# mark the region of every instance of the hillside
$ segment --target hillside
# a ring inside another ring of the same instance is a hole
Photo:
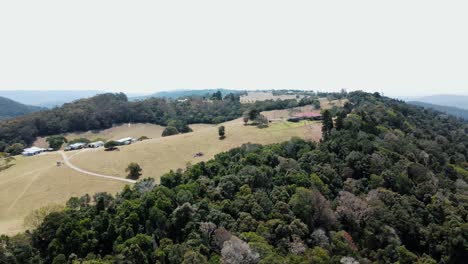
[[[43,110],[43,108],[35,106],[27,105],[22,104],[10,99],[4,97],[0,97],[0,120],[2,119],[6,119],[19,116],[38,111]]]
[[[406,98],[406,101],[417,101],[431,104],[451,107],[455,107],[463,109],[468,109],[468,96],[466,95],[433,95],[431,96],[430,96]]]
[[[70,199],[66,210],[50,214],[38,228],[22,235],[3,239],[0,255],[19,263],[29,262],[64,263],[68,260],[85,260],[89,263],[353,263],[464,263],[468,255],[467,217],[468,213],[468,123],[451,117],[441,117],[439,113],[413,106],[375,94],[352,92],[347,97],[349,102],[333,123],[328,112],[324,113],[323,141],[318,143],[295,138],[285,142],[263,146],[255,144],[247,144],[217,155],[208,161],[190,165],[184,170],[169,172],[162,176],[158,186],[151,180],[143,180],[130,187],[126,187],[115,197],[105,194],[95,195],[92,203],[86,197]],[[213,139],[212,145],[216,145],[218,139]]]
[[[149,95],[130,97],[129,99],[133,101],[146,99],[151,98],[163,98],[176,99],[184,97],[194,97],[192,96],[201,97],[205,97],[209,98],[214,92],[220,91],[224,97],[228,93],[238,94],[245,93],[245,91],[236,90],[222,89],[204,89],[198,90],[189,89],[185,90],[164,91],[158,92]]]
[[[455,107],[448,106],[438,105],[427,103],[416,101],[410,101],[409,104],[417,105],[426,108],[432,109],[438,111],[455,116],[456,117],[462,118],[466,120],[468,120],[468,110]]]

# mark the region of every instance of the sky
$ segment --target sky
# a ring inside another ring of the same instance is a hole
[[[467,1],[396,0],[388,1],[364,0],[325,1],[223,0],[156,1],[82,0],[78,1],[52,0],[0,0],[0,90],[98,90],[149,93],[163,90],[215,88],[246,89],[301,89],[327,91],[352,90],[378,91],[390,95],[468,94],[468,66]]]

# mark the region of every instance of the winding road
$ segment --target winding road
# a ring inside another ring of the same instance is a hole
[[[63,161],[65,164],[66,165],[72,169],[81,173],[86,174],[97,177],[105,178],[115,180],[121,181],[129,183],[134,183],[137,181],[133,180],[127,179],[114,176],[105,175],[92,172],[84,170],[78,167],[77,167],[70,162],[69,159],[63,151],[59,151],[63,159]]]

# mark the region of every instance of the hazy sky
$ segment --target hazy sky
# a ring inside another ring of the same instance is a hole
[[[289,88],[323,90],[358,89],[383,92],[388,95],[404,95],[446,93],[468,94],[468,1],[395,0],[291,1],[222,0],[156,1],[81,0],[77,1],[0,0],[0,90],[21,89],[35,90],[50,89],[75,89],[139,92],[191,88],[213,88],[254,89]]]

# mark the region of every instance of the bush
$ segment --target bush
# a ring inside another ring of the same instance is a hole
[[[163,137],[179,134],[179,132],[176,128],[172,126],[169,126],[165,128],[162,134],[162,138]]]
[[[87,144],[91,142],[89,139],[83,138],[78,138],[76,139],[71,140],[68,142],[68,146],[69,145],[77,143],[85,143]]]
[[[141,168],[138,163],[131,162],[128,166],[125,171],[128,172],[127,178],[134,179],[138,179],[141,174],[142,169]]]
[[[104,146],[106,150],[112,150],[116,149],[116,147],[120,145],[120,143],[115,141],[109,141],[105,143]]]
[[[147,136],[142,136],[140,137],[136,140],[141,141],[149,139]]]
[[[55,150],[57,150],[61,148],[63,144],[67,142],[67,140],[65,137],[61,136],[51,136],[46,138],[46,142],[48,142],[50,148],[52,148]]]
[[[22,150],[26,147],[23,144],[19,143],[14,143],[5,149],[5,152],[11,155],[12,156],[21,154],[24,151]]]
[[[218,129],[219,139],[224,139],[225,137],[225,128],[224,126],[220,126]]]

